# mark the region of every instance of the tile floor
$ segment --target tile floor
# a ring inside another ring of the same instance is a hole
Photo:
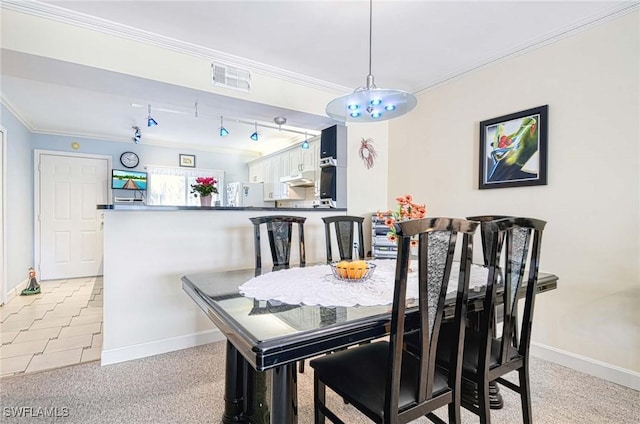
[[[75,279],[40,281],[41,293],[37,295],[17,296],[10,300],[6,305],[0,306],[0,377],[10,375],[46,370],[100,359],[102,346],[103,294],[103,285],[101,276]]]

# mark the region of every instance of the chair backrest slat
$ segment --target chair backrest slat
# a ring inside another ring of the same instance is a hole
[[[304,227],[305,217],[277,215],[249,218],[254,227],[255,269],[260,269],[262,265],[261,250],[260,225],[266,224],[270,249],[273,263],[273,269],[289,268],[290,260],[293,224],[298,224],[298,238],[300,265],[304,266],[306,262],[305,255],[304,232]]]
[[[353,255],[354,239],[356,228],[358,235],[358,251],[359,259],[364,259],[364,254],[363,217],[344,215],[338,216],[322,217],[325,227],[325,233],[327,260],[327,263],[333,262],[331,228],[332,223],[335,230],[336,238],[339,252],[340,260],[353,260]]]

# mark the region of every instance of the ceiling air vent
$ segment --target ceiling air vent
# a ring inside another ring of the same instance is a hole
[[[212,63],[212,81],[213,85],[229,88],[246,92],[251,92],[251,75],[249,70],[235,67],[228,65]]]

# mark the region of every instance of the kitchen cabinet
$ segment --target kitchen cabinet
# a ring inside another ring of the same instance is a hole
[[[309,140],[310,149],[301,149],[298,145],[297,147],[282,151],[261,159],[255,160],[248,164],[250,182],[264,182],[264,200],[268,201],[281,200],[299,200],[305,198],[305,192],[304,187],[290,187],[288,184],[280,182],[280,178],[299,174],[302,172],[313,172],[315,181],[315,190],[317,193],[320,174],[319,163],[319,156],[320,143],[319,138]]]
[[[309,149],[304,149],[297,147],[288,151],[289,152],[288,167],[290,171],[290,175],[294,175],[306,171],[316,171],[318,167],[319,148],[320,148],[318,140],[309,140]]]
[[[270,157],[261,161],[263,184],[264,182],[264,200],[269,201],[275,200],[274,197],[273,171],[272,166],[273,163]]]
[[[249,182],[264,182],[263,167],[263,161],[259,160],[253,162],[249,164]]]

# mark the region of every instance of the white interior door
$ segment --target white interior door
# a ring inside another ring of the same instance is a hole
[[[108,200],[108,176],[111,162],[106,158],[81,156],[50,152],[37,154],[39,180],[37,214],[36,223],[39,219],[39,275],[42,280],[102,275],[103,256],[102,212],[96,209],[96,204],[106,204]]]

